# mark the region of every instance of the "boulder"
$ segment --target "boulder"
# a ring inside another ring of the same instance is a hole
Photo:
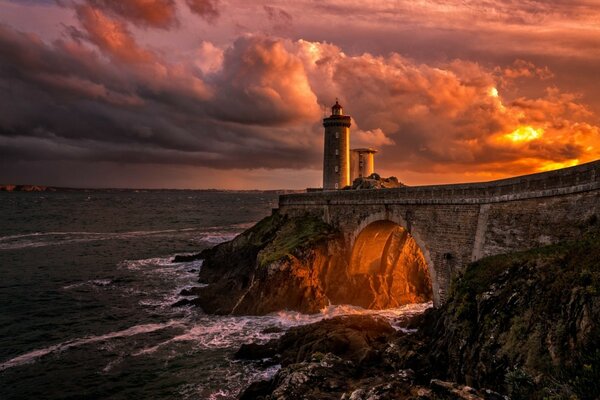
[[[402,187],[406,185],[400,183],[396,177],[382,178],[378,174],[374,173],[368,177],[360,177],[355,179],[352,184],[351,189],[357,190],[372,189],[382,189],[389,188]]]

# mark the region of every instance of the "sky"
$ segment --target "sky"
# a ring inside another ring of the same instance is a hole
[[[273,0],[0,0],[0,183],[87,187],[264,189],[320,187],[322,183],[323,118],[337,97],[352,120],[351,147],[377,147],[375,170],[384,176],[395,176],[407,185],[486,181],[580,164],[600,158],[600,0]]]

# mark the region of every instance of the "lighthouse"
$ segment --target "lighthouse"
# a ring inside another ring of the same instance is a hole
[[[324,156],[323,179],[323,190],[331,190],[341,189],[351,184],[350,183],[350,135],[351,117],[343,114],[343,108],[336,99],[336,103],[332,107],[331,115],[323,120],[324,132]]]

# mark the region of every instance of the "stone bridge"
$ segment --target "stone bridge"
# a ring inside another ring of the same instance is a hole
[[[590,163],[554,171],[482,183],[409,187],[375,190],[345,190],[302,193],[281,196],[279,200],[279,212],[289,215],[315,214],[341,231],[344,237],[348,260],[358,236],[365,228],[378,221],[390,221],[405,229],[419,246],[426,261],[431,281],[434,305],[444,303],[452,277],[468,263],[487,256],[540,246],[575,237],[597,220],[600,213],[600,160]]]

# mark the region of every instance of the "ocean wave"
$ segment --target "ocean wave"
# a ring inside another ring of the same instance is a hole
[[[69,290],[81,287],[88,286],[101,287],[105,287],[110,285],[114,282],[110,279],[96,279],[94,280],[89,280],[84,282],[80,282],[68,285],[62,287],[63,290]]]
[[[229,232],[225,231],[223,232],[204,232],[198,235],[193,241],[199,243],[203,242],[209,244],[214,245],[229,241],[233,239],[240,234],[237,232]]]
[[[72,348],[122,337],[126,337],[153,332],[171,327],[178,327],[183,326],[182,320],[174,320],[166,323],[158,324],[146,324],[133,326],[124,330],[112,332],[106,334],[75,339],[41,349],[34,350],[11,359],[0,364],[0,371],[34,362],[38,359],[52,353],[61,352]]]
[[[175,255],[171,255],[164,257],[157,257],[144,259],[130,260],[124,260],[118,264],[119,267],[134,270],[146,269],[149,267],[154,267],[154,271],[161,272],[168,272],[174,269],[184,269],[186,270],[195,269],[199,270],[202,266],[203,260],[197,260],[186,262],[173,262]]]
[[[282,311],[262,316],[215,316],[203,315],[182,333],[154,346],[140,350],[132,355],[140,355],[153,353],[165,346],[178,342],[193,342],[196,347],[201,349],[234,348],[245,343],[264,343],[272,339],[279,337],[287,330],[292,327],[310,324],[326,319],[347,315],[369,315],[385,317],[397,330],[402,329],[395,323],[398,319],[422,313],[433,305],[430,303],[412,304],[406,305],[398,308],[381,310],[370,310],[350,305],[334,305],[324,308],[320,313],[312,314],[304,314],[292,311]]]
[[[185,228],[181,229],[147,230],[120,232],[39,232],[24,234],[4,236],[0,237],[0,250],[15,250],[28,248],[43,247],[85,242],[132,238],[170,234],[186,232],[193,232],[199,230],[198,228]]]
[[[167,235],[181,233],[187,233],[192,235],[190,239],[194,242],[199,243],[214,245],[231,240],[236,237],[239,233],[253,225],[253,223],[243,223],[226,226],[199,228],[195,227],[191,227],[176,229],[146,230],[119,232],[84,232],[80,231],[64,232],[38,232],[0,236],[0,250],[16,250],[28,248],[43,247],[86,242],[119,239],[128,239],[140,237]],[[196,236],[192,232],[199,232]]]

